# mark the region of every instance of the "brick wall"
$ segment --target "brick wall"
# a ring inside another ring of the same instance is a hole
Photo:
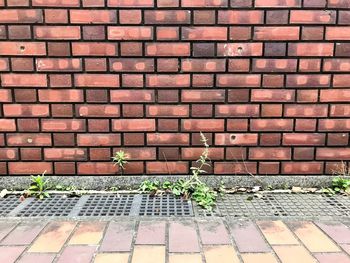
[[[126,170],[126,174],[187,174],[193,161],[197,159],[202,150],[198,135],[199,131],[205,132],[211,143],[212,174],[246,174],[247,170],[263,175],[329,174],[337,162],[350,159],[349,137],[350,125],[350,0],[114,0],[0,0],[0,65],[1,77],[0,100],[0,174],[14,175],[46,172],[58,175],[116,174],[118,169],[109,162],[113,152],[121,148],[128,152],[132,160]]]

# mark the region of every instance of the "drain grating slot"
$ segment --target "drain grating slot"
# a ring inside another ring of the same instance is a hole
[[[81,208],[77,216],[129,216],[132,206],[134,198],[134,195],[90,195],[85,204]]]
[[[153,196],[147,195],[142,195],[142,198],[139,211],[139,216],[192,216],[193,214],[192,206],[190,201],[179,198],[172,195]]]
[[[6,216],[13,210],[22,203],[20,202],[19,197],[19,196],[10,195],[3,198],[0,198],[0,216]]]
[[[251,195],[243,194],[235,194],[231,195],[227,195],[218,199],[217,205],[212,213],[196,207],[195,215],[202,216],[224,216],[244,218],[255,218],[264,217],[268,218],[279,217],[350,217],[350,197],[340,196],[328,196],[316,194],[269,194],[265,195],[261,198],[251,198]]]
[[[44,217],[63,216],[67,216],[71,213],[79,199],[79,197],[68,197],[61,195],[54,195],[48,198],[42,200],[36,199],[32,199],[31,202],[22,209],[15,214],[15,216],[22,217]]]

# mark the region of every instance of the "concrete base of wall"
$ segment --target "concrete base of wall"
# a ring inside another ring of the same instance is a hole
[[[241,176],[234,175],[230,176],[201,176],[202,180],[214,187],[219,186],[221,181],[225,184],[226,187],[240,186],[245,187],[251,187],[257,185],[261,185],[261,182],[274,188],[282,188],[294,186],[307,187],[322,187],[329,186],[332,180],[332,176],[256,176],[255,179],[250,176]],[[47,176],[50,182],[50,185],[74,186],[78,189],[95,190],[105,190],[114,186],[123,189],[136,189],[142,181],[147,180],[174,181],[180,178],[184,178],[187,176],[170,176],[161,175],[157,176]],[[30,183],[30,176],[2,176],[0,179],[0,189],[17,190],[26,189]]]

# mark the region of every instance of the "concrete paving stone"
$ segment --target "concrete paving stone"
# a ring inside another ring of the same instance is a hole
[[[18,261],[18,263],[52,263],[55,257],[55,254],[34,253],[33,253],[25,253]]]
[[[128,253],[101,253],[97,254],[94,260],[94,263],[128,263],[129,258],[130,254]]]
[[[162,221],[141,221],[139,225],[139,226],[136,239],[136,244],[140,244],[157,245],[157,244],[161,245],[165,245],[165,240],[166,222]]]
[[[11,230],[13,230],[16,225],[16,223],[5,222],[1,222],[0,225],[0,240],[1,240],[9,234]]]
[[[214,245],[227,244],[231,244],[229,234],[225,226],[222,221],[211,221],[208,220],[204,221],[199,221],[198,224],[201,241],[203,245]]]
[[[37,236],[45,226],[45,224],[43,223],[36,223],[31,222],[27,223],[21,223],[18,225],[16,227],[11,233],[2,240],[1,244],[4,245],[29,245]]]
[[[172,252],[177,253],[175,252],[191,253],[200,252],[199,242],[194,222],[187,220],[189,221],[170,222],[169,231],[169,252],[172,253]]]
[[[288,228],[282,221],[258,221],[256,223],[270,245],[280,245],[295,244],[299,244],[298,240],[296,238],[293,234]]]
[[[107,229],[101,245],[100,247],[100,251],[105,252],[126,252],[131,251],[132,240],[133,238],[133,234],[135,230],[135,221],[127,221],[119,222],[111,221]]]
[[[339,252],[340,250],[327,235],[326,235],[315,225],[311,222],[289,222],[288,224],[292,230],[298,237],[301,241],[310,251],[314,253],[321,252]]]
[[[0,247],[0,262],[3,263],[14,263],[16,260],[22,253],[25,249],[27,247],[23,246],[8,246],[4,247]]]
[[[202,258],[201,254],[197,253],[189,254],[190,253],[182,254],[173,253],[169,254],[169,263],[202,263]]]
[[[332,263],[330,262],[339,263],[350,263],[350,258],[344,253],[316,253],[318,254],[314,254],[314,255],[319,262],[320,263]]]
[[[243,253],[245,254],[241,254],[242,259],[244,263],[278,263],[278,261],[275,256],[271,253]]]
[[[316,263],[317,261],[303,246],[297,245],[283,245],[281,246],[273,246],[273,248],[282,263],[294,263],[298,262],[303,263]]]
[[[234,221],[229,221],[229,225],[232,236],[237,246],[239,251],[242,253],[265,252],[270,252],[271,250],[264,239],[261,233],[253,222],[249,221],[240,221],[242,222]]]
[[[321,228],[325,233],[335,241],[338,243],[350,243],[350,228],[339,222],[316,222],[317,226]]]
[[[67,240],[74,229],[77,223],[66,221],[68,222],[55,221],[57,222],[52,222],[47,225],[40,234],[29,249],[28,252],[43,252],[43,253],[47,252],[58,253],[61,249]]]
[[[59,257],[57,263],[90,263],[92,259],[97,248],[96,246],[86,246],[78,245],[76,246],[69,246],[65,247],[62,253]]]
[[[106,226],[106,222],[81,222],[76,229],[71,238],[69,242],[69,244],[73,244],[78,245],[78,244],[85,245],[83,244],[95,245],[99,244],[103,236],[104,230]]]
[[[224,263],[239,263],[240,261],[235,250],[234,250],[233,246],[225,245],[219,245],[217,246],[208,246],[204,247],[204,256],[205,254],[206,263],[219,263],[217,262]]]
[[[141,245],[136,245],[133,252],[132,259],[132,263],[165,263],[166,258],[165,253],[165,246],[153,246],[145,245],[139,246]]]

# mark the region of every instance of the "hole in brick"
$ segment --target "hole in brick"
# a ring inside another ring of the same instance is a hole
[[[231,140],[235,140],[236,139],[236,135],[232,135],[230,136]]]
[[[25,50],[25,46],[21,45],[20,47],[20,51],[23,52]]]

